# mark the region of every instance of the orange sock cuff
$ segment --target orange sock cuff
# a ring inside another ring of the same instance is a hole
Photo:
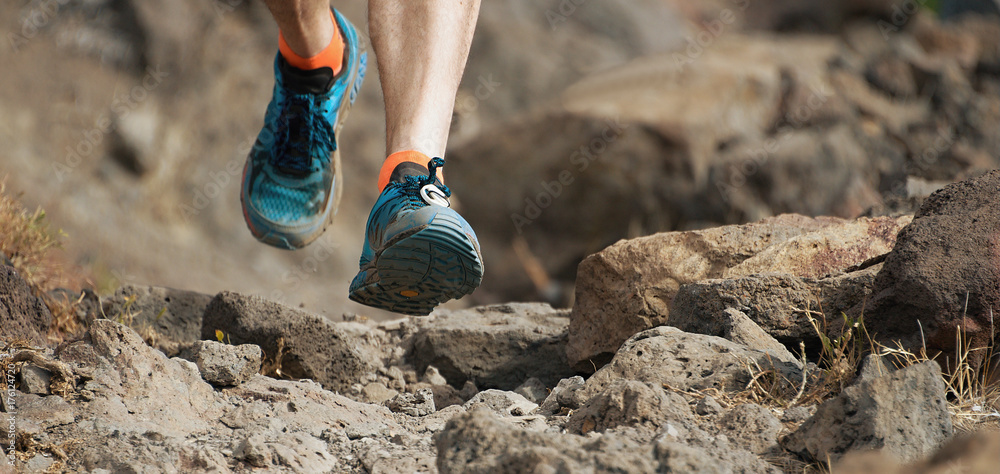
[[[388,156],[385,160],[380,170],[378,182],[378,191],[381,193],[384,188],[389,184],[392,173],[399,164],[407,162],[411,162],[427,168],[431,160],[428,156],[420,152],[411,150],[407,150],[394,153]],[[443,171],[440,167],[437,171],[437,177],[442,183],[444,182]]]
[[[334,33],[330,44],[317,55],[307,58],[303,58],[291,50],[284,37],[283,33],[279,32],[279,49],[280,53],[291,66],[304,70],[311,70],[323,67],[330,67],[335,75],[339,73],[343,66],[343,61],[345,49],[345,44],[335,17],[331,9],[330,15],[334,26]]]

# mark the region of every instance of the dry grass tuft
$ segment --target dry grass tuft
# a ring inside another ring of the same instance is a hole
[[[1000,430],[1000,352],[997,347],[997,341],[994,337],[987,347],[973,348],[962,327],[956,327],[956,353],[952,355],[940,354],[937,359],[945,358],[941,367],[955,367],[951,370],[943,370],[943,376],[949,399],[949,408],[956,431],[966,433],[984,429]],[[923,347],[917,354],[906,350],[897,343],[896,347],[879,346],[879,354],[891,357],[896,367],[901,368],[931,360]],[[977,366],[969,361],[976,359],[969,356],[978,350],[984,353],[983,362]]]
[[[59,342],[80,335],[85,328],[85,323],[81,321],[76,310],[80,301],[64,296],[58,297],[49,294],[50,290],[61,287],[79,289],[86,280],[82,273],[76,266],[69,263],[61,252],[61,240],[67,236],[60,230],[52,228],[46,218],[45,212],[40,208],[30,212],[13,196],[7,193],[6,177],[0,180],[0,252],[9,259],[11,264],[32,289],[33,293],[43,299],[53,316],[53,322],[49,336],[50,342]]]

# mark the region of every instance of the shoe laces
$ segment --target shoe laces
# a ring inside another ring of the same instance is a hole
[[[428,163],[428,174],[424,176],[406,176],[403,183],[397,183],[406,197],[409,208],[422,207],[426,205],[435,204],[450,208],[450,197],[452,193],[446,185],[437,180],[437,168],[443,168],[445,160],[436,156]]]
[[[319,105],[320,97],[308,94],[292,94],[286,98],[279,113],[276,135],[277,142],[276,151],[273,156],[272,164],[281,171],[304,175],[311,172],[312,150],[317,148],[321,151],[318,156],[326,164],[329,160],[329,156],[336,148],[335,136],[332,127],[323,114]]]

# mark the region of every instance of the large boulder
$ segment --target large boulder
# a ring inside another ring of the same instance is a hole
[[[3,328],[3,333],[0,337],[6,342],[20,341],[39,346],[47,345],[46,336],[52,323],[52,316],[48,308],[41,299],[33,294],[28,284],[17,272],[12,266],[0,265],[0,324]]]
[[[1000,171],[993,171],[980,177],[946,186],[926,200],[912,222],[900,232],[896,245],[876,278],[873,299],[855,310],[859,315],[863,311],[868,331],[878,340],[891,345],[898,340],[911,349],[925,346],[930,356],[940,353],[954,360],[956,355],[956,330],[960,329],[971,348],[985,347],[996,335],[1000,325],[994,323],[994,314],[1000,315],[1000,187]],[[970,355],[974,363],[981,360],[983,351],[972,351]]]
[[[576,303],[571,314],[567,352],[570,363],[578,370],[605,363],[624,340],[641,330],[670,323],[671,307],[681,285],[711,278],[732,278],[763,272],[787,273],[792,276],[820,276],[842,271],[888,252],[894,241],[896,231],[909,221],[909,217],[848,220],[832,218],[809,218],[797,215],[783,215],[754,223],[695,231],[664,233],[620,242],[587,258],[580,264],[577,276]],[[794,338],[810,330],[796,318],[779,326],[795,326]],[[799,297],[806,298],[804,285],[799,285]],[[688,311],[690,317],[700,318],[704,315]],[[784,307],[781,314],[788,315],[789,309]],[[762,317],[757,323],[767,326]]]
[[[813,416],[781,442],[787,450],[816,461],[836,461],[848,451],[879,449],[901,461],[912,461],[929,454],[937,449],[952,436],[953,429],[940,367],[935,361],[927,361],[866,382],[847,387],[840,395],[821,404]]]
[[[454,312],[436,313],[432,320],[416,322],[419,327],[413,336],[409,359],[420,374],[431,366],[436,367],[448,382],[455,387],[461,387],[470,380],[480,389],[496,388],[503,390],[513,390],[530,378],[535,377],[548,387],[554,386],[563,378],[574,375],[567,361],[565,349],[568,311],[552,309],[548,304],[530,303],[514,303],[473,308]]]
[[[202,339],[215,340],[219,330],[224,342],[237,345],[254,344],[261,347],[266,363],[274,364],[285,377],[314,379],[329,390],[348,393],[352,385],[376,379],[375,374],[382,366],[381,353],[365,338],[368,328],[356,324],[331,322],[325,318],[286,306],[260,297],[243,295],[227,291],[217,295],[206,308],[201,331]]]

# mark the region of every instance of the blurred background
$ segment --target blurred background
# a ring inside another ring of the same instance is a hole
[[[453,123],[447,176],[461,211],[475,227],[483,244],[487,273],[481,290],[450,307],[506,301],[539,300],[571,306],[576,266],[582,258],[622,238],[750,221],[785,212],[846,217],[910,213],[924,196],[947,183],[1000,166],[1000,20],[997,0],[484,0]],[[390,315],[347,301],[347,286],[356,272],[368,210],[376,197],[375,178],[384,153],[384,112],[374,66],[348,121],[340,142],[347,186],[336,222],[319,241],[296,253],[257,244],[246,229],[239,208],[239,175],[271,94],[277,30],[262,3],[248,0],[12,0],[0,3],[0,176],[28,207],[43,206],[52,225],[64,231],[64,255],[80,267],[81,283],[106,293],[126,283],[175,287],[212,294],[224,289],[257,294],[336,318],[348,312],[381,319]],[[366,32],[366,2],[341,2],[333,4]]]

